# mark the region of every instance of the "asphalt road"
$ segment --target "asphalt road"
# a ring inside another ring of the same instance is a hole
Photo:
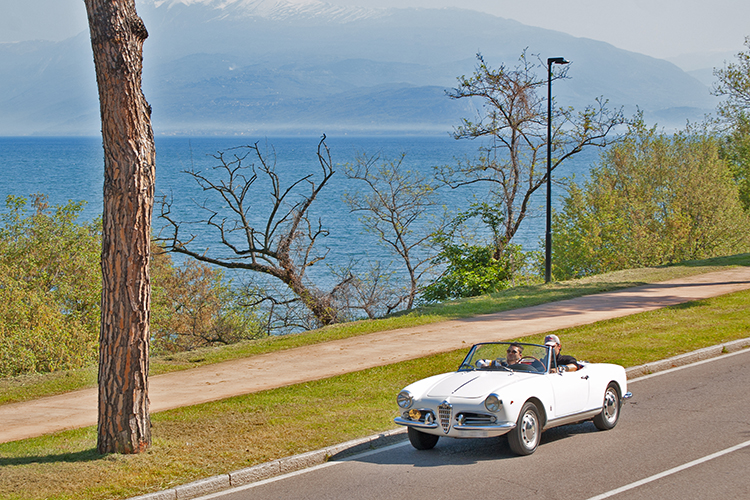
[[[635,396],[626,404],[616,429],[598,432],[590,422],[546,431],[536,453],[525,458],[512,455],[504,438],[468,440],[441,439],[436,448],[429,451],[416,451],[407,442],[244,487],[204,497],[223,500],[304,499],[382,499],[425,498],[448,499],[479,498],[524,498],[545,499],[576,498],[586,500],[615,499],[725,499],[750,498],[750,482],[747,478],[750,461],[750,349],[699,363],[633,380],[628,388]]]

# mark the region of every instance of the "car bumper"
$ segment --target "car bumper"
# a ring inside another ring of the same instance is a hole
[[[397,417],[393,420],[396,424],[421,430],[426,431],[431,434],[459,438],[469,438],[494,437],[504,435],[516,427],[515,422],[498,422],[494,424],[472,425],[462,425],[454,423],[446,434],[439,424],[435,422],[429,423],[406,419],[402,417]]]

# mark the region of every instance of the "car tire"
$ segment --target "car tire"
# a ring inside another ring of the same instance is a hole
[[[516,455],[526,456],[534,453],[539,444],[541,437],[541,425],[539,412],[535,404],[531,402],[526,402],[522,408],[517,421],[516,426],[508,435],[508,442],[511,449]]]
[[[413,447],[419,450],[428,450],[435,447],[439,439],[439,435],[428,434],[411,427],[410,426],[407,430],[409,440]]]
[[[602,410],[592,421],[598,430],[609,430],[615,427],[619,419],[620,413],[620,407],[621,401],[619,391],[615,383],[610,383],[605,391]]]

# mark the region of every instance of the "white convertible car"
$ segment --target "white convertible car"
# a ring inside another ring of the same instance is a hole
[[[543,431],[552,427],[592,420],[597,429],[610,430],[618,423],[622,400],[630,397],[624,368],[618,365],[578,362],[583,367],[576,371],[558,371],[551,346],[522,343],[498,343],[475,344],[457,371],[426,378],[404,388],[397,397],[400,414],[394,422],[408,427],[408,437],[414,447],[421,450],[434,448],[440,436],[459,438],[493,437],[507,434],[510,447],[515,454],[528,455],[536,450]]]

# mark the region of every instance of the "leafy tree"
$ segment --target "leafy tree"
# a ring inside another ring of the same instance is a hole
[[[495,205],[481,202],[472,204],[468,211],[462,212],[434,236],[434,243],[442,249],[434,260],[435,264],[444,265],[445,269],[439,278],[424,288],[421,298],[428,303],[492,293],[511,287],[525,264],[526,258],[518,245],[504,245],[502,253],[497,255],[498,240],[502,238],[503,224],[502,211]],[[491,235],[490,241],[484,241],[481,235],[487,232]],[[479,223],[473,223],[478,219]]]
[[[72,202],[51,207],[44,195],[35,195],[29,201],[21,197],[9,196],[6,201],[6,208],[0,215],[0,301],[5,305],[0,311],[0,377],[81,368],[97,361],[101,291],[101,221],[78,221],[85,202]],[[154,292],[152,298],[152,333],[157,351],[168,352],[192,349],[199,346],[231,343],[266,335],[256,311],[239,303],[242,296],[223,280],[223,273],[191,260],[178,267],[174,266],[170,257],[154,245],[151,255]]]
[[[440,168],[437,176],[452,188],[473,185],[488,186],[488,204],[498,206],[503,231],[495,238],[494,258],[500,259],[528,214],[531,196],[547,181],[546,159],[547,145],[547,105],[546,92],[548,81],[547,66],[541,61],[535,63],[523,52],[514,68],[503,65],[496,69],[489,67],[480,54],[474,75],[459,77],[457,87],[447,94],[454,99],[474,99],[483,103],[483,109],[475,120],[466,118],[453,134],[456,139],[487,139],[486,143],[480,147],[479,158]],[[553,156],[551,167],[552,172],[566,160],[589,146],[604,147],[608,142],[607,137],[614,128],[624,122],[622,112],[607,110],[606,101],[600,100],[578,113],[571,108],[553,108],[551,139]],[[566,78],[567,69],[562,69],[553,79]]]
[[[430,211],[436,204],[436,185],[421,173],[405,169],[403,165],[404,154],[397,160],[380,162],[379,156],[359,155],[353,165],[348,165],[345,172],[348,178],[362,182],[367,188],[353,190],[344,194],[344,200],[353,212],[362,213],[360,220],[367,230],[375,234],[383,244],[402,260],[409,280],[406,294],[399,297],[386,307],[391,311],[404,301],[406,310],[412,308],[425,272],[429,270],[432,257],[426,247],[435,229],[430,227],[426,219]],[[365,304],[369,304],[374,292],[369,286],[358,287],[359,294]],[[371,285],[388,280],[374,279],[366,280]],[[372,304],[364,310],[372,310]]]
[[[744,52],[740,52],[736,55],[737,61],[733,63],[726,64],[724,68],[714,70],[714,75],[717,79],[713,87],[713,94],[720,96],[724,96],[728,99],[720,105],[720,113],[724,116],[730,117],[740,112],[747,112],[750,108],[750,36],[747,36],[744,45],[748,48]]]
[[[507,289],[510,285],[510,273],[506,261],[494,258],[494,248],[490,246],[475,245],[464,243],[458,244],[446,243],[441,254],[441,261],[447,262],[447,269],[443,275],[425,288],[422,294],[422,298],[426,303],[481,295]]]
[[[750,37],[746,37],[745,41],[746,51],[738,53],[736,62],[727,64],[724,68],[715,70],[714,74],[717,79],[713,89],[715,95],[727,97],[725,101],[719,106],[719,115],[723,118],[724,130],[723,141],[721,151],[722,156],[730,163],[734,177],[739,186],[741,199],[745,210],[750,212]]]
[[[0,300],[4,306],[0,312],[0,375],[13,375],[82,367],[96,360],[101,282],[99,277],[100,239],[100,221],[76,223],[84,204],[71,202],[64,205],[51,207],[43,195],[34,195],[29,212],[25,198],[9,196],[6,201],[6,210],[0,218]]]
[[[741,207],[736,186],[726,163],[719,156],[719,139],[703,130],[689,128],[674,135],[657,132],[655,128],[647,129],[641,120],[635,120],[623,141],[609,148],[603,155],[599,165],[592,170],[590,180],[581,188],[572,183],[564,200],[563,210],[554,217],[553,271],[556,279],[577,277],[620,269],[661,265],[747,251],[750,232],[750,219]]]
[[[731,169],[734,178],[738,185],[739,193],[743,207],[746,212],[750,212],[750,113],[744,112],[737,114],[731,127],[722,136],[722,141],[720,145],[720,149],[721,157],[727,161]]]

